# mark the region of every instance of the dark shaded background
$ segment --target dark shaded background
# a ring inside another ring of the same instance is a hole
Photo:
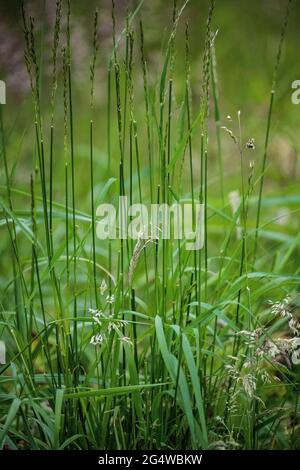
[[[220,96],[221,118],[224,123],[228,114],[236,116],[237,111],[241,110],[245,136],[255,138],[257,160],[262,157],[267,113],[274,65],[287,2],[283,0],[220,0],[216,2],[212,28],[219,31],[215,42]],[[76,119],[76,137],[81,146],[77,147],[78,156],[84,158],[84,142],[88,140],[89,96],[89,69],[92,47],[92,26],[95,6],[100,9],[100,46],[97,64],[95,92],[97,133],[95,138],[99,154],[105,156],[106,149],[105,136],[105,122],[107,87],[107,65],[112,49],[111,0],[94,0],[87,2],[72,0],[72,54]],[[291,103],[291,82],[300,78],[299,51],[300,1],[293,1],[288,30],[282,53],[273,118],[272,137],[270,144],[270,167],[266,181],[267,188],[277,186],[284,191],[296,184],[299,176],[299,129],[300,107]],[[10,134],[11,153],[17,155],[22,144],[22,158],[18,157],[20,170],[17,175],[20,181],[25,180],[24,176],[28,171],[27,163],[31,158],[30,154],[32,134],[32,105],[23,54],[24,42],[18,0],[8,2],[0,0],[0,78],[7,82],[7,104],[5,112],[11,125]],[[190,29],[193,105],[195,114],[198,108],[201,86],[202,55],[209,2],[205,0],[191,0],[181,19],[176,41],[175,91],[178,105],[182,97],[184,80],[184,39],[185,21],[189,22]],[[171,29],[173,0],[145,0],[140,12],[144,23],[146,52],[151,84],[155,83],[161,72],[163,48]],[[45,120],[48,114],[50,95],[51,51],[52,34],[55,15],[55,1],[25,1],[26,11],[36,17],[37,43],[41,45],[41,65],[43,72],[42,85]],[[137,114],[143,115],[142,93],[141,72],[139,64],[138,24],[136,22],[136,100]],[[132,9],[137,2],[118,0],[117,5],[117,30],[121,31],[125,23],[126,12]],[[231,175],[232,147],[227,136],[224,136],[224,156],[226,168]],[[60,84],[58,92],[57,120],[62,123],[61,97],[62,93]],[[215,146],[212,140],[210,164],[214,172]],[[229,182],[228,191],[235,185],[235,175]]]

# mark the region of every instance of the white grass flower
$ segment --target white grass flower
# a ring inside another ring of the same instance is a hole
[[[117,331],[121,328],[123,328],[128,325],[128,322],[126,320],[118,319],[112,320],[114,321],[110,321],[107,328],[109,333],[112,331]]]
[[[93,315],[92,316],[96,315],[99,311],[100,310],[96,309],[89,308],[88,310],[89,314]]]
[[[97,312],[93,314],[93,319],[100,327],[102,324],[102,323],[100,319],[102,316],[102,311],[95,311]]]
[[[269,373],[265,370],[263,370],[260,375],[261,379],[264,384],[271,383],[271,377]]]
[[[257,335],[256,330],[252,331],[245,330],[241,330],[241,331],[236,334],[238,334],[248,337],[250,339],[256,339],[257,337]]]
[[[138,263],[138,261],[143,250],[150,243],[154,241],[154,239],[150,237],[145,239],[145,234],[142,230],[139,234],[138,239],[133,251],[132,257],[130,261],[129,268],[129,276],[128,274],[129,281],[129,285],[130,283],[131,285],[134,272]]]
[[[293,318],[291,318],[288,323],[290,329],[295,336],[298,336],[300,332],[300,323],[296,320]]]
[[[107,290],[107,285],[105,279],[103,279],[100,286],[100,293],[103,297],[104,294]]]
[[[289,309],[290,298],[289,297],[285,297],[280,303],[279,301],[274,303],[271,301],[268,302],[271,304],[271,313],[275,315],[279,315],[282,317],[286,317],[290,318],[292,317],[291,313]]]
[[[238,140],[237,138],[230,129],[225,126],[221,126],[221,129],[225,130],[226,133],[227,131],[227,133],[231,138],[234,142],[236,144],[238,144]]]
[[[238,357],[230,355],[227,356],[227,357],[232,360],[234,361],[238,361]]]
[[[113,304],[115,301],[115,297],[112,293],[112,295],[107,295],[106,300],[107,303],[109,304]]]
[[[272,301],[270,301],[271,307],[271,313],[274,315],[278,315],[282,317],[283,318],[287,318],[288,320],[288,325],[291,331],[295,336],[299,336],[300,332],[300,323],[294,318],[292,313],[291,310],[291,299],[288,297],[282,300],[284,301],[272,303]]]
[[[242,383],[245,391],[247,395],[251,398],[252,398],[256,389],[256,380],[254,376],[250,374],[248,374],[242,377]]]
[[[89,312],[92,316],[93,320],[100,326],[102,325],[102,323],[100,319],[103,315],[103,314],[102,310],[95,309],[91,309],[90,307]]]
[[[246,369],[252,369],[257,363],[257,359],[254,357],[250,357],[252,358],[247,358],[243,364],[243,368]]]
[[[119,338],[120,341],[127,344],[131,345],[133,344],[130,338],[125,336],[123,336]]]
[[[274,342],[267,338],[264,342],[263,346],[257,351],[259,356],[259,351],[261,351],[261,355],[266,354],[272,358],[274,358],[280,354],[280,350],[276,344]]]
[[[97,315],[93,316],[93,320],[100,326],[102,326],[102,323],[99,318],[99,314],[95,314]]]
[[[105,336],[104,335],[99,333],[100,334],[93,335],[90,341],[90,345],[91,344],[95,346],[99,346],[104,342],[105,338]]]
[[[298,338],[294,338],[292,346],[293,350],[291,357],[292,362],[294,365],[298,365],[300,362],[300,339]]]

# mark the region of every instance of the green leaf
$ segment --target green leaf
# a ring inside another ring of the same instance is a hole
[[[5,442],[6,436],[19,410],[21,404],[21,400],[19,398],[15,398],[12,403],[6,418],[4,425],[0,434],[0,449],[2,449]]]
[[[165,364],[174,385],[176,384],[179,364],[177,358],[173,354],[169,352],[161,318],[159,316],[155,316],[155,322],[156,332],[159,346]],[[194,419],[192,409],[191,399],[188,386],[187,381],[181,366],[180,365],[179,374],[179,379],[178,383],[181,396],[180,404],[185,414],[190,428],[193,445],[196,446],[196,439]]]
[[[58,449],[59,447],[59,441],[61,425],[62,415],[62,407],[64,395],[64,390],[62,389],[58,389],[56,390],[55,411],[55,423],[54,436],[54,440],[53,445],[54,449]]]

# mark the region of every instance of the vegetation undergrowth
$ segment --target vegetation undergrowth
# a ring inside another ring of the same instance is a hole
[[[10,125],[1,106],[1,237],[5,237],[10,263],[1,276],[0,332],[7,349],[7,360],[0,370],[0,448],[19,449],[296,449],[300,447],[298,339],[299,285],[299,224],[291,226],[287,234],[276,222],[275,207],[299,205],[300,195],[271,197],[264,193],[273,110],[276,105],[277,76],[292,2],[288,0],[278,38],[269,108],[265,121],[265,141],[259,142],[247,133],[247,117],[240,110],[223,120],[219,97],[218,68],[218,42],[223,34],[214,27],[215,0],[210,1],[204,37],[200,98],[195,97],[191,72],[189,24],[181,25],[189,1],[174,3],[167,36],[162,46],[160,69],[153,71],[148,65],[145,33],[148,19],[143,17],[143,0],[128,15],[119,32],[117,8],[112,0],[112,47],[105,78],[97,75],[101,10],[95,12],[90,40],[92,47],[86,102],[77,104],[73,78],[73,60],[77,50],[72,43],[72,1],[57,0],[51,52],[43,49],[43,37],[24,5],[21,10],[25,42],[25,59],[32,92],[31,126],[31,173],[24,176],[26,183],[16,183],[17,165],[9,148]],[[97,233],[99,203],[118,203],[120,196],[127,196],[130,204],[202,203],[204,208],[203,249],[188,251],[184,240],[143,237],[143,226],[139,239],[98,240]],[[85,123],[85,172],[78,164],[80,145],[77,122],[82,106],[89,107],[90,120]],[[226,195],[226,170],[223,148],[230,149],[240,184]],[[184,80],[177,80],[177,39],[184,43]],[[42,55],[51,53],[51,80],[45,85]],[[100,87],[105,96],[106,113],[99,113],[94,95]],[[106,142],[101,142],[101,153],[95,145],[99,127],[106,128]],[[218,164],[211,175],[210,158],[216,146]]]

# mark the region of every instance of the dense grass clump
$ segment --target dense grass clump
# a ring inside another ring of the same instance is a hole
[[[288,0],[282,18],[268,108],[259,126],[264,129],[261,141],[247,134],[247,116],[239,110],[223,119],[218,78],[218,41],[223,38],[213,21],[218,2],[209,1],[205,30],[199,32],[203,46],[197,78],[193,72],[189,21],[184,22],[189,2],[174,2],[158,60],[151,62],[147,45],[147,17],[143,15],[143,0],[127,15],[122,28],[114,0],[111,7],[111,49],[105,73],[99,74],[101,11],[96,10],[90,29],[90,68],[86,73],[84,100],[78,100],[73,66],[77,51],[72,38],[72,2],[57,0],[51,48],[44,49],[44,36],[24,5],[20,12],[24,33],[25,62],[29,78],[33,105],[27,109],[27,157],[25,173],[16,165],[9,131],[11,124],[1,106],[1,239],[6,262],[1,263],[0,331],[7,358],[0,370],[0,447],[15,449],[291,449],[300,448],[298,338],[300,332],[299,313],[299,220],[284,226],[285,211],[296,210],[300,200],[297,186],[284,195],[264,191],[281,57],[292,3]],[[203,249],[188,251],[185,240],[146,236],[142,226],[138,240],[120,238],[100,241],[97,237],[99,203],[118,204],[119,196],[127,196],[129,204],[170,204],[177,203],[204,204]],[[42,60],[50,54],[50,78],[46,76]]]

